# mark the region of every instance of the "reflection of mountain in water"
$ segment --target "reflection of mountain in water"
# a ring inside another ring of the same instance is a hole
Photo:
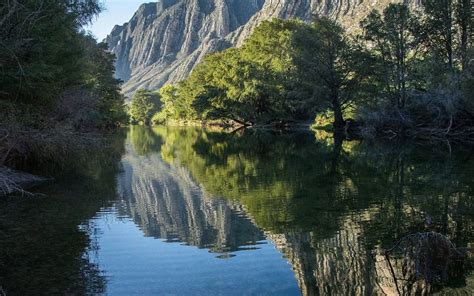
[[[267,133],[245,133],[239,136],[210,132],[204,130],[161,128],[149,134],[150,143],[161,143],[163,159],[156,154],[141,158],[132,152],[123,160],[124,172],[119,182],[124,198],[124,210],[150,235],[167,239],[185,241],[192,245],[223,251],[254,243],[264,237],[254,224],[266,231],[265,236],[270,239],[290,262],[303,295],[422,295],[449,291],[463,295],[472,295],[474,275],[469,268],[463,269],[457,263],[448,269],[460,273],[441,285],[433,285],[406,268],[405,261],[394,259],[391,267],[386,257],[372,251],[383,247],[388,249],[406,234],[431,231],[441,233],[461,246],[468,247],[472,244],[472,173],[450,160],[445,163],[429,161],[416,155],[403,155],[397,151],[390,154],[385,149],[382,158],[351,146],[345,148],[317,143],[305,134],[274,135]],[[226,198],[226,201],[210,198],[205,192]],[[448,170],[452,164],[455,173]]]
[[[182,167],[169,165],[163,161],[159,154],[155,153],[147,156],[138,156],[131,148],[122,161],[124,171],[118,178],[118,189],[123,201],[120,206],[124,212],[132,217],[146,235],[164,239],[168,241],[178,241],[202,248],[208,248],[215,252],[235,251],[243,246],[254,245],[259,241],[264,239],[262,232],[242,213],[238,206],[217,198],[207,198],[204,189],[195,184],[187,170]]]
[[[341,229],[330,238],[319,238],[315,232],[296,231],[289,231],[279,234],[266,233],[267,238],[274,243],[291,264],[300,288],[303,295],[428,295],[439,292],[443,295],[473,295],[472,284],[474,274],[467,272],[466,282],[455,289],[447,288],[437,291],[443,287],[430,284],[414,270],[409,268],[409,258],[391,258],[389,263],[383,250],[371,251],[364,245],[363,220],[370,219],[371,209],[355,215],[346,216],[341,223]],[[452,275],[457,276],[459,280],[466,276],[466,258],[458,258],[446,257],[444,269]],[[437,245],[430,245],[431,250]]]
[[[376,276],[374,276],[373,269],[366,249],[361,242],[361,229],[354,217],[347,217],[342,223],[341,229],[333,237],[320,239],[314,232],[289,231],[283,234],[267,234],[268,238],[275,243],[288,259],[293,268],[303,295],[376,295],[380,294]]]

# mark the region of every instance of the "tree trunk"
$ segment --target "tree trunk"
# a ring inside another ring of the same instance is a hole
[[[457,21],[460,28],[460,52],[462,71],[466,70],[468,65],[467,48],[468,46],[469,32],[472,28],[469,28],[469,23],[471,19],[471,0],[458,0],[458,14]]]
[[[400,68],[401,96],[400,109],[404,109],[407,97],[406,84],[406,62],[407,54],[405,46],[405,24],[402,24],[402,26],[400,34]]]
[[[452,27],[453,23],[452,10],[452,5],[451,0],[447,0],[446,2],[445,13],[445,45],[447,54],[448,64],[449,69],[452,70],[453,68],[453,36]]]
[[[341,104],[340,103],[338,99],[338,95],[336,94],[333,95],[332,104],[334,115],[334,121],[333,125],[335,130],[339,130],[344,128],[345,124],[345,121],[343,117]]]

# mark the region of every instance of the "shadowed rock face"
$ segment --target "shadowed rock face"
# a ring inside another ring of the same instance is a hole
[[[372,8],[381,9],[391,2],[402,2],[398,0],[161,0],[156,3],[143,4],[128,23],[114,28],[106,40],[111,50],[117,57],[116,67],[118,78],[124,80],[123,92],[128,95],[140,88],[157,89],[167,83],[175,83],[185,78],[199,61],[207,54],[241,44],[262,21],[277,18],[298,18],[309,21],[313,14],[326,15],[336,19],[350,31],[356,30],[359,22]],[[415,6],[421,0],[403,0]]]

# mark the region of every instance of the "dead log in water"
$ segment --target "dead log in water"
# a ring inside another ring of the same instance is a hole
[[[10,169],[4,166],[0,166],[0,196],[3,196],[15,193],[18,193],[31,195],[32,194],[26,191],[28,189],[51,181],[53,179],[36,176],[31,174]]]

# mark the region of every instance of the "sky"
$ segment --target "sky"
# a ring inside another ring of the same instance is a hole
[[[99,41],[102,41],[111,31],[115,25],[121,25],[124,23],[129,21],[135,12],[142,3],[151,2],[157,2],[152,0],[101,0],[101,1],[105,9],[94,21],[92,25],[87,26],[86,29],[92,32],[96,36]]]

